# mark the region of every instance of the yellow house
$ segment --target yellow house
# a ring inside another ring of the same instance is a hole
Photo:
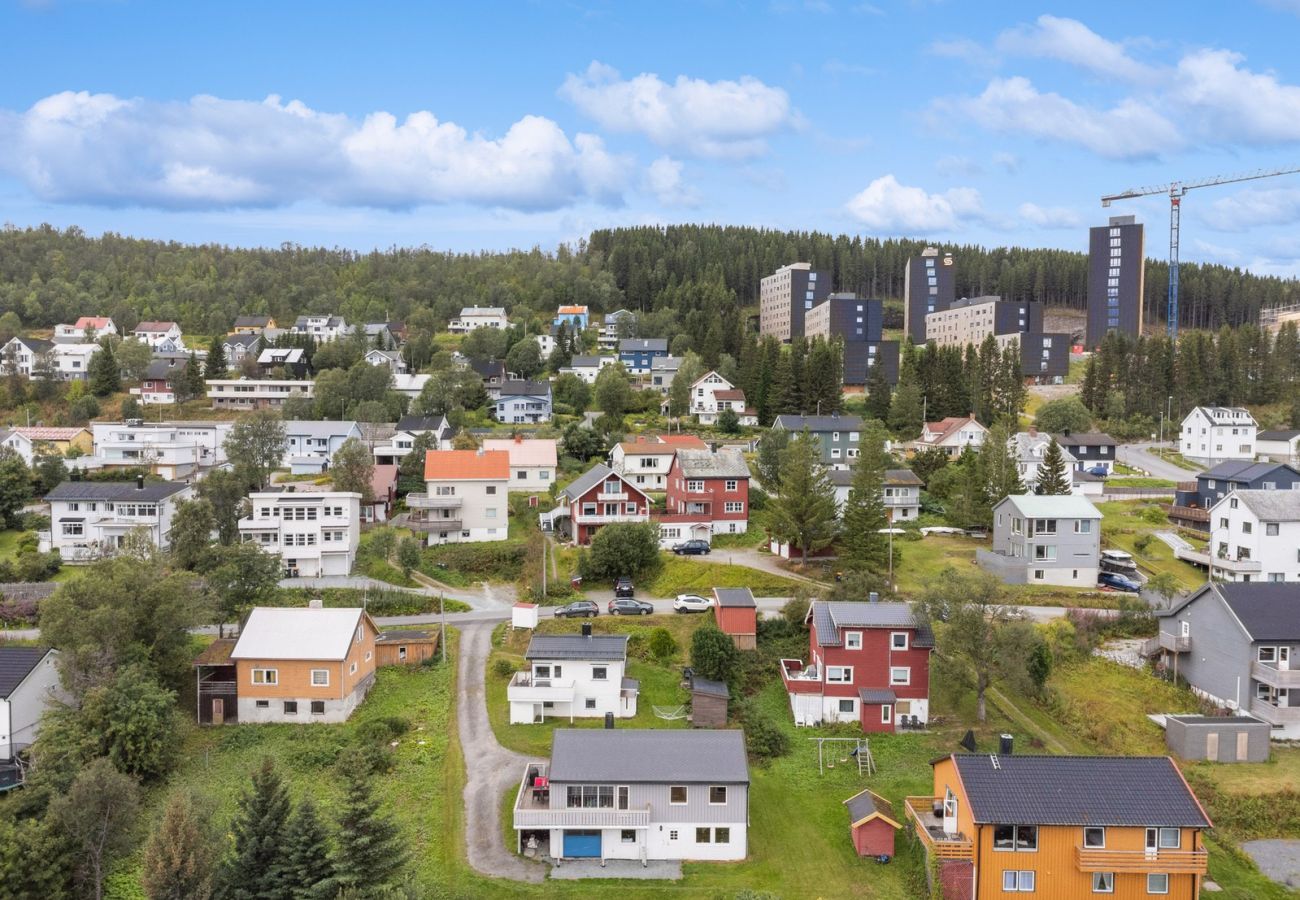
[[[2,440],[4,444],[13,448],[30,464],[34,458],[56,455],[66,457],[69,451],[75,449],[82,455],[90,455],[93,449],[93,441],[91,433],[84,427],[69,427],[23,426],[9,429]]]
[[[273,329],[277,327],[273,317],[265,315],[246,315],[237,317],[232,328],[232,334],[261,334],[268,328]]]
[[[997,754],[956,754],[935,760],[933,797],[907,797],[904,806],[926,851],[943,900],[983,900],[1033,895],[1061,900],[1109,895],[1115,898],[1198,897],[1208,861],[1201,833],[1212,824],[1171,757],[1082,757]]]

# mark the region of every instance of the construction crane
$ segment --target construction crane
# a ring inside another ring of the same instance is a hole
[[[1135,188],[1101,198],[1102,207],[1108,207],[1114,201],[1167,193],[1171,202],[1170,223],[1169,278],[1167,317],[1167,332],[1171,339],[1177,339],[1179,307],[1179,241],[1181,200],[1190,189],[1255,180],[1300,172],[1300,166],[1275,169],[1263,169],[1236,175],[1212,177],[1190,182],[1175,182],[1159,186]]]

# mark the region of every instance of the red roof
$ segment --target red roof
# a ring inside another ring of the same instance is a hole
[[[452,480],[509,480],[509,453],[503,450],[482,451],[478,450],[459,450],[441,451],[431,450],[426,452],[425,471],[425,480],[433,481]]]
[[[74,327],[83,330],[88,327],[98,330],[103,329],[111,320],[107,317],[99,317],[81,316],[76,322]]]
[[[959,430],[975,420],[969,417],[946,417],[945,419],[935,422],[926,424],[926,431],[939,435],[936,440],[942,440],[952,433]]]
[[[707,449],[707,444],[699,437],[695,435],[683,434],[660,435],[659,440],[663,443],[679,448]]]
[[[730,401],[734,400],[745,401],[745,396],[744,391],[739,389],[714,390],[714,395],[715,400],[725,400]]]

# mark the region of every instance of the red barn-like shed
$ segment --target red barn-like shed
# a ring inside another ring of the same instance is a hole
[[[756,622],[757,616],[756,603],[749,588],[713,588],[715,601],[713,607],[719,629],[731,637],[736,647],[743,650],[756,650]]]
[[[869,790],[865,790],[843,802],[849,813],[851,837],[856,853],[862,857],[894,857],[895,833],[901,826],[894,818],[891,804]]]

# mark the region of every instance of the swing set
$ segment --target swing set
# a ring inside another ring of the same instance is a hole
[[[852,748],[845,747],[843,756],[839,758],[839,763],[846,764],[852,759],[858,766],[859,775],[874,775],[877,769],[866,738],[815,737],[807,739],[817,743],[819,774],[824,774],[825,770],[834,768],[837,754],[833,752],[828,760],[825,756],[825,743],[853,744]]]

